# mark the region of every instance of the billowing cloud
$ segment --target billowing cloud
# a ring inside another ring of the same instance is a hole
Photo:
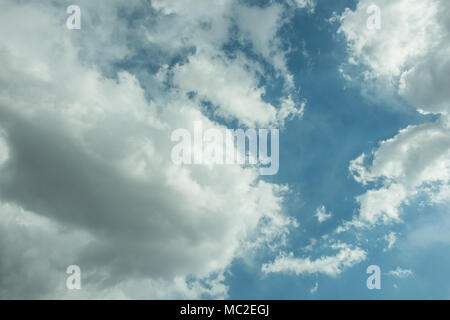
[[[359,219],[370,224],[380,221],[387,223],[401,220],[401,207],[420,195],[426,195],[430,203],[449,202],[448,189],[450,181],[450,121],[448,117],[450,105],[450,98],[447,88],[450,45],[450,25],[448,21],[450,6],[448,2],[430,0],[424,1],[375,1],[380,10],[381,29],[367,28],[366,24],[368,17],[366,10],[372,1],[361,0],[354,11],[348,9],[339,17],[341,24],[338,32],[344,35],[347,42],[351,62],[367,67],[366,80],[375,79],[384,81],[395,88],[400,95],[421,113],[437,113],[441,117],[436,121],[419,125],[412,125],[402,130],[394,137],[381,142],[376,150],[370,155],[363,154],[351,162],[350,169],[356,181],[365,185],[376,184],[382,187],[370,190],[357,198],[360,205]],[[368,81],[366,85],[370,86],[372,82]]]
[[[1,231],[0,296],[6,298],[66,297],[113,298],[225,297],[224,273],[234,259],[248,250],[280,244],[296,221],[284,215],[283,198],[289,187],[261,181],[255,169],[236,166],[176,166],[170,159],[170,133],[177,128],[192,129],[193,121],[200,120],[208,127],[224,128],[204,114],[201,99],[217,105],[220,115],[246,125],[279,125],[302,108],[296,106],[288,93],[280,98],[280,105],[271,105],[263,100],[264,88],[258,84],[258,66],[247,62],[247,58],[229,58],[217,49],[227,41],[229,28],[235,23],[229,16],[234,8],[232,2],[222,1],[214,9],[205,1],[197,1],[199,6],[179,1],[128,2],[124,4],[117,1],[99,4],[82,0],[82,29],[70,31],[65,28],[65,8],[56,4],[35,4],[30,1],[3,1],[0,5],[0,169],[0,221]],[[71,264],[80,265],[83,276],[83,292],[70,295],[65,288],[65,268]],[[279,20],[273,20],[270,42],[246,32],[255,45],[255,49],[270,61],[275,34]],[[195,92],[200,99],[191,99],[189,92]],[[272,8],[279,16],[281,8],[277,5]],[[22,284],[24,278],[33,280]]]

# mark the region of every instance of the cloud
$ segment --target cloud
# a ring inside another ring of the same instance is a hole
[[[79,254],[95,241],[96,237],[79,228],[71,228],[46,217],[25,210],[14,204],[0,203],[0,251],[6,259],[0,260],[0,298],[5,299],[135,299],[154,299],[185,298],[198,299],[205,296],[212,296],[224,299],[227,295],[227,288],[223,283],[223,275],[211,278],[190,280],[182,276],[177,276],[172,279],[154,279],[150,278],[140,279],[127,279],[115,284],[99,285],[100,280],[104,281],[109,276],[105,269],[91,270],[84,267],[87,266],[76,259]],[[66,267],[75,263],[80,263],[82,277],[81,290],[68,291],[65,285],[67,276]],[[105,278],[98,279],[101,275]]]
[[[412,270],[407,269],[403,269],[399,267],[398,267],[394,270],[390,270],[388,273],[389,275],[400,278],[409,278],[413,276],[414,274]]]
[[[318,282],[316,282],[314,287],[310,289],[310,292],[313,296],[316,292],[317,293],[319,286]]]
[[[447,192],[450,181],[450,138],[449,123],[445,116],[435,122],[414,126],[410,126],[400,131],[394,138],[381,142],[379,147],[372,155],[372,163],[368,166],[363,164],[366,157],[364,154],[350,163],[350,170],[356,180],[366,184],[370,182],[379,182],[384,186],[378,190],[371,189],[356,199],[360,204],[360,215],[361,219],[372,224],[380,220],[386,223],[394,221],[400,221],[400,207],[419,195],[425,195],[429,200],[429,204],[440,203],[447,203],[450,199]]]
[[[0,298],[5,299],[31,299],[51,297],[50,292],[54,294],[57,292],[63,295],[69,294],[65,289],[65,271],[68,265],[73,263],[73,255],[83,246],[87,245],[92,238],[86,232],[69,230],[45,217],[37,215],[23,209],[17,205],[1,202],[0,207],[0,251],[3,257],[0,261]]]
[[[112,298],[225,297],[224,273],[234,259],[255,249],[280,246],[296,221],[284,214],[283,201],[289,187],[261,181],[255,169],[236,166],[175,166],[170,159],[170,133],[177,128],[191,129],[194,121],[201,120],[207,127],[224,128],[204,115],[200,101],[187,97],[187,91],[195,91],[204,98],[220,106],[221,113],[245,124],[273,125],[291,114],[293,102],[288,95],[281,97],[285,107],[272,106],[262,99],[263,88],[257,85],[255,66],[243,59],[224,58],[215,48],[226,40],[231,21],[226,14],[232,12],[226,0],[215,10],[205,1],[198,1],[199,7],[181,1],[144,3],[133,1],[123,4],[113,1],[107,3],[80,2],[83,20],[82,30],[70,31],[64,28],[65,9],[57,4],[37,5],[32,2],[3,1],[0,7],[0,125],[2,129],[0,138],[1,172],[0,189],[1,257],[0,271],[1,298],[65,297]],[[80,264],[83,276],[83,292],[69,294],[65,288],[65,268],[70,264]],[[10,211],[20,212],[23,221],[42,221],[34,224],[12,221]],[[170,63],[178,54],[184,62]],[[249,110],[235,109],[235,105],[248,106]],[[16,269],[17,277],[7,277]],[[29,276],[33,282],[23,283]],[[234,103],[226,94],[233,94]],[[139,28],[132,24],[142,22]]]
[[[4,133],[0,131],[0,168],[4,162],[5,163],[8,160],[9,156],[9,149],[7,145],[7,143],[4,137]]]
[[[322,205],[322,206],[317,209],[316,212],[315,216],[316,216],[319,223],[321,223],[331,218],[332,216],[332,214],[331,213],[327,213],[326,210],[325,206]]]
[[[357,201],[360,205],[360,216],[362,220],[372,224],[376,223],[380,219],[385,223],[400,220],[399,215],[399,207],[405,199],[405,193],[401,185],[395,184],[387,188],[383,188],[376,190],[369,190],[364,194],[357,197]]]
[[[240,5],[237,10],[238,12],[236,18],[239,27],[242,33],[242,40],[251,42],[254,50],[262,55],[266,60],[271,61],[275,68],[281,72],[287,71],[285,58],[282,50],[281,49],[281,40],[276,37],[278,30],[283,22],[283,14],[284,10],[282,5],[278,4],[274,4],[274,5],[261,8],[257,6],[251,7]]]
[[[397,240],[397,236],[395,232],[388,233],[390,234],[385,235],[384,239],[387,243],[387,247],[382,251],[388,251],[392,249]]]
[[[398,93],[418,109],[430,112],[448,114],[450,97],[445,85],[449,81],[448,77],[450,65],[448,54],[450,47],[450,28],[447,17],[450,10],[450,5],[444,1],[428,0],[424,1],[414,0],[391,1],[383,0],[376,3],[380,9],[382,25],[380,30],[370,30],[365,26],[368,16],[366,9],[373,1],[363,0],[358,2],[355,12],[348,8],[340,17],[341,24],[338,32],[344,35],[347,41],[351,61],[368,66],[367,78],[381,78],[398,89]]]
[[[316,2],[313,0],[290,0],[288,1],[299,8],[304,8],[308,9],[309,12],[314,12],[316,6]]]
[[[366,27],[367,15],[366,9],[372,2],[361,0],[354,11],[347,9],[338,19],[341,23],[338,32],[344,35],[348,45],[349,59],[355,63],[366,67],[366,86],[370,86],[374,83],[369,79],[375,79],[395,88],[399,94],[421,113],[437,113],[441,117],[436,121],[419,125],[411,125],[401,130],[393,138],[380,142],[378,148],[369,155],[363,154],[350,163],[350,170],[355,180],[365,185],[374,184],[382,187],[371,189],[356,199],[360,205],[359,219],[365,224],[371,225],[380,221],[388,223],[401,221],[401,207],[408,204],[419,195],[427,196],[429,204],[438,203],[447,203],[450,199],[447,192],[450,181],[450,130],[448,113],[450,106],[450,97],[444,85],[449,82],[447,69],[450,62],[448,53],[450,49],[450,26],[447,19],[450,7],[448,2],[430,0],[424,1],[377,1],[381,14],[381,30],[370,30]]]
[[[265,89],[258,87],[256,77],[247,71],[245,61],[229,61],[223,57],[213,57],[197,54],[189,59],[188,63],[176,66],[173,71],[173,83],[186,92],[193,92],[197,93],[199,99],[209,101],[218,107],[217,114],[227,119],[237,119],[244,124],[250,127],[261,127],[276,122],[277,118],[277,112],[276,108],[261,99]]]
[[[319,274],[319,273],[334,277],[340,274],[346,269],[365,260],[366,258],[366,252],[358,247],[353,248],[349,245],[345,244],[336,244],[331,247],[339,252],[335,255],[329,256],[323,256],[317,259],[305,258],[295,258],[293,253],[279,255],[272,263],[264,264],[262,267],[262,271],[267,274],[272,273],[293,273],[297,275],[304,274]]]
[[[347,41],[349,52],[353,60],[368,66],[375,76],[382,76],[391,77],[400,76],[404,69],[412,66],[411,62],[417,61],[426,55],[439,38],[437,33],[441,30],[434,19],[439,10],[439,2],[432,0],[423,1],[415,0],[402,0],[394,2],[385,0],[378,0],[375,4],[380,8],[381,29],[372,29],[367,27],[367,21],[370,16],[367,12],[367,8],[374,3],[368,0],[359,0],[355,10],[346,9],[339,19],[341,24],[337,32],[343,34]]]
[[[236,120],[246,126],[253,127],[283,125],[285,119],[301,116],[305,106],[304,101],[293,100],[296,95],[292,76],[288,70],[284,51],[281,45],[281,39],[277,35],[279,29],[287,21],[285,17],[288,7],[274,3],[264,7],[243,5],[237,1],[225,1],[220,3],[218,8],[210,12],[210,7],[208,2],[198,0],[198,10],[192,10],[192,4],[178,1],[170,3],[159,1],[153,3],[153,7],[165,13],[158,25],[147,32],[148,39],[153,43],[166,45],[166,39],[161,37],[161,33],[172,35],[183,35],[181,44],[178,36],[169,43],[179,43],[179,47],[191,48],[195,46],[195,52],[173,66],[168,66],[161,74],[168,83],[175,86],[184,94],[195,94],[200,106],[202,102],[212,103],[215,115],[230,121]],[[271,83],[270,75],[273,70],[284,83],[284,91],[275,105],[264,100],[265,88],[259,84],[264,79]],[[252,52],[263,58],[264,63],[248,58],[245,52],[226,54],[220,49],[235,37],[244,46],[250,42]],[[176,19],[176,24],[167,25],[170,31],[166,31],[166,24]]]

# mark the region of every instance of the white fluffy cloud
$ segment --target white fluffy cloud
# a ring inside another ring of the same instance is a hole
[[[282,49],[280,39],[276,34],[285,21],[286,7],[275,3],[265,7],[243,5],[237,1],[222,1],[211,11],[208,1],[198,0],[197,6],[183,1],[154,1],[153,7],[165,13],[154,29],[147,31],[148,39],[154,43],[172,47],[178,49],[182,47],[196,47],[195,52],[188,59],[177,64],[172,68],[167,69],[161,74],[184,94],[193,93],[198,95],[199,100],[212,103],[216,109],[216,114],[228,120],[238,120],[241,124],[251,127],[282,125],[285,119],[302,115],[304,105],[301,101],[292,102],[292,94],[295,90],[292,75],[287,71],[285,53]],[[237,38],[242,43],[250,42],[253,51],[267,62],[283,80],[285,89],[284,96],[280,97],[278,105],[273,105],[263,100],[265,89],[259,84],[264,71],[264,66],[254,61],[249,61],[243,53],[231,57],[222,53],[221,48],[229,38],[231,30],[235,27],[239,28]],[[170,44],[166,44],[167,39],[160,34],[170,34]]]
[[[198,54],[190,58],[188,63],[177,67],[173,70],[174,74],[174,84],[186,92],[196,92],[200,99],[208,100],[219,107],[218,114],[225,118],[238,119],[244,124],[251,127],[260,127],[271,123],[275,123],[277,118],[277,110],[270,104],[263,101],[262,96],[264,89],[258,86],[256,77],[251,75],[246,69],[243,61],[228,61],[222,57],[217,57],[213,58],[205,55]]]
[[[450,132],[447,117],[443,117],[436,122],[415,126],[410,126],[400,131],[398,135],[391,139],[381,142],[379,147],[374,153],[370,167],[364,166],[364,154],[350,163],[350,169],[356,180],[366,184],[370,182],[381,182],[385,186],[377,190],[370,190],[365,194],[357,198],[361,206],[361,218],[373,223],[381,218],[386,222],[392,220],[399,220],[399,207],[415,196],[424,193],[431,197],[432,202],[444,202],[448,200],[443,196],[450,181]]]
[[[440,119],[434,122],[420,125],[410,126],[402,130],[394,137],[380,143],[378,149],[370,156],[363,154],[351,162],[350,170],[357,181],[363,184],[377,183],[382,186],[377,189],[372,189],[357,198],[360,205],[360,220],[372,224],[382,220],[386,223],[401,220],[401,207],[418,195],[426,195],[431,202],[446,202],[450,199],[447,192],[450,181],[450,121],[447,114],[450,109],[450,97],[448,92],[450,56],[450,25],[448,21],[450,6],[449,2],[432,0],[422,1],[375,1],[361,0],[354,11],[347,9],[340,17],[341,26],[338,31],[346,37],[351,61],[367,67],[366,79],[373,78],[385,81],[396,88],[399,94],[421,113],[440,113]],[[372,30],[366,27],[368,16],[366,9],[373,3],[379,6],[381,15],[381,28]]]
[[[439,27],[433,19],[438,11],[438,2],[433,0],[422,1],[416,0],[402,0],[393,2],[385,0],[374,1],[360,0],[354,12],[348,8],[341,16],[341,25],[338,32],[344,34],[348,42],[349,51],[354,59],[369,66],[376,76],[399,76],[406,68],[411,67],[411,61],[422,58],[438,40]],[[380,7],[381,29],[372,29],[367,27],[367,22],[370,14],[366,11],[372,4]]]
[[[428,0],[424,1],[416,0],[408,0],[394,1],[381,0],[375,1],[363,0],[358,3],[355,12],[348,9],[341,15],[341,25],[338,32],[343,33],[348,42],[348,46],[352,61],[369,66],[369,77],[384,78],[397,88],[399,93],[415,107],[427,112],[448,113],[450,96],[445,84],[449,82],[449,73],[450,27],[448,21],[450,6],[447,1]],[[379,5],[381,16],[381,30],[371,30],[365,26],[368,16],[366,9],[373,4]]]
[[[344,35],[347,41],[351,62],[367,66],[371,77],[385,78],[398,88],[401,95],[417,108],[427,112],[446,113],[449,109],[449,96],[445,83],[448,83],[448,76],[450,41],[450,26],[448,20],[448,15],[450,11],[450,5],[447,1],[428,0],[424,1],[416,0],[404,0],[396,1],[380,0],[376,1],[360,0],[355,11],[348,9],[339,17],[341,24],[338,32]],[[367,28],[366,23],[369,17],[366,10],[372,3],[380,7],[381,26],[380,30]]]
[[[179,167],[170,161],[170,133],[177,128],[191,129],[194,120],[202,120],[206,127],[221,127],[202,114],[199,102],[188,98],[185,93],[193,91],[219,106],[222,113],[245,124],[271,125],[297,112],[289,96],[284,97],[281,109],[264,102],[261,95],[265,89],[257,86],[255,66],[247,67],[242,60],[219,57],[215,48],[227,38],[229,1],[222,1],[215,11],[204,1],[198,1],[199,7],[180,1],[152,1],[153,9],[143,8],[140,2],[96,4],[88,1],[81,3],[83,21],[81,30],[68,31],[65,27],[65,7],[4,0],[0,6],[0,120],[1,197],[0,222],[2,229],[0,276],[2,297],[65,297],[65,269],[68,264],[79,264],[84,276],[82,297],[195,298],[205,296],[226,297],[223,274],[232,261],[246,250],[282,241],[295,221],[283,215],[283,195],[289,188],[259,180],[256,170],[237,166]],[[141,58],[132,39],[137,33],[148,41],[141,50],[154,53],[155,65],[161,72],[152,74],[140,65],[136,74],[115,70],[113,64],[128,57]],[[123,15],[150,9],[148,18],[140,22],[153,21],[155,29],[127,27],[129,23]],[[189,53],[184,63],[178,63],[169,74],[166,70],[171,58],[194,46],[196,53]],[[25,221],[44,221],[35,224],[12,221],[12,210]],[[33,287],[19,285],[20,280],[28,276],[34,278]],[[17,276],[6,280],[16,264]],[[261,49],[270,44],[255,38]],[[29,236],[14,231],[23,228]],[[30,251],[22,259],[19,254]]]
[[[334,244],[331,248],[338,251],[336,255],[324,256],[316,259],[306,258],[298,258],[294,257],[293,253],[287,254],[282,254],[275,259],[272,263],[264,264],[262,267],[262,271],[267,274],[272,273],[293,273],[297,275],[304,274],[317,274],[319,273],[334,277],[342,273],[346,269],[365,260],[366,258],[366,252],[358,247],[354,248],[346,244]]]

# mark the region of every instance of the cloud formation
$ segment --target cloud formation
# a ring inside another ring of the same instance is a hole
[[[420,195],[426,195],[430,204],[447,203],[450,199],[448,190],[450,181],[450,121],[449,117],[450,97],[446,85],[449,81],[450,26],[448,22],[450,7],[448,2],[431,0],[423,1],[377,1],[381,14],[381,30],[371,30],[366,27],[367,14],[366,9],[372,1],[361,0],[354,11],[347,9],[339,18],[341,24],[338,32],[344,35],[347,42],[350,61],[354,64],[359,64],[368,68],[365,77],[368,86],[373,84],[372,79],[381,80],[397,89],[397,93],[421,113],[434,113],[440,116],[436,121],[419,125],[412,125],[403,129],[395,136],[379,143],[379,147],[370,154],[362,154],[350,163],[350,170],[355,180],[364,185],[378,183],[381,187],[371,189],[357,198],[360,207],[359,220],[365,223],[374,224],[380,221],[386,223],[401,221],[401,208]]]
[[[65,28],[65,8],[56,3],[36,4],[30,1],[7,1],[0,3],[0,171],[0,221],[1,231],[0,298],[75,298],[178,298],[225,297],[224,273],[233,260],[248,250],[280,244],[296,222],[284,214],[283,199],[289,187],[261,181],[255,169],[237,166],[175,166],[170,159],[170,133],[177,128],[191,129],[194,121],[200,120],[208,127],[225,127],[208,116],[202,104],[206,100],[217,106],[217,115],[247,125],[276,125],[299,112],[287,88],[278,105],[270,104],[263,99],[264,88],[259,83],[261,65],[251,63],[242,53],[229,58],[220,49],[229,39],[229,33],[235,23],[243,30],[242,36],[254,42],[254,49],[278,71],[284,68],[284,57],[272,54],[277,47],[276,32],[285,8],[275,4],[264,9],[264,14],[275,17],[271,22],[269,40],[245,31],[246,27],[230,17],[239,4],[222,0],[212,11],[208,1],[197,1],[199,6],[181,1],[130,1],[125,4],[118,1],[102,2],[81,1],[83,23],[80,31],[70,31]],[[71,264],[80,265],[83,276],[83,293],[68,293],[65,289],[65,268]],[[249,12],[262,13],[260,7],[248,7]]]

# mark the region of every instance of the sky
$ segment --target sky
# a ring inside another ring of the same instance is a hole
[[[450,2],[441,0],[260,0],[206,0],[54,1],[2,0],[0,10],[0,299],[450,299],[450,233],[450,89]],[[194,132],[198,122],[214,131],[258,129],[279,130],[279,168],[275,175],[260,175],[261,165],[174,163],[174,132]],[[368,288],[369,266],[379,266],[380,288]],[[69,266],[78,266],[81,281],[78,289],[68,286]]]

